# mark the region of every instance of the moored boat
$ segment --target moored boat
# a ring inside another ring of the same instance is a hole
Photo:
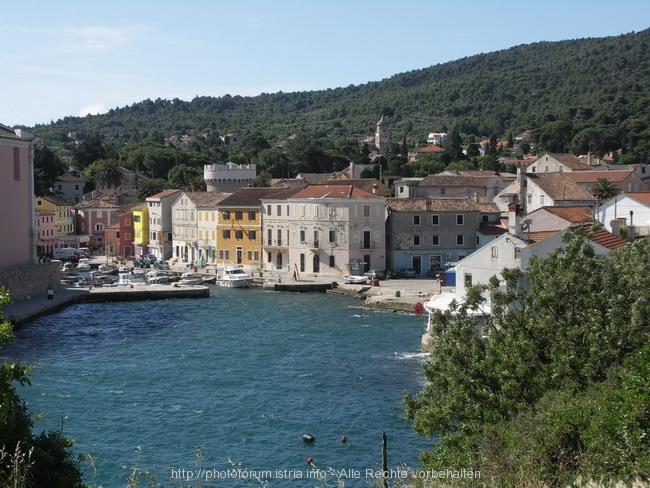
[[[89,259],[85,258],[81,258],[78,262],[76,269],[79,272],[87,272],[91,271],[91,267]]]
[[[147,283],[152,284],[160,284],[169,283],[170,279],[168,275],[157,271],[149,271],[145,276]]]
[[[203,279],[201,275],[196,274],[189,272],[187,272],[182,274],[178,284],[183,285],[198,285],[203,284]]]
[[[111,274],[117,274],[117,269],[110,265],[106,264],[101,264],[98,268],[99,272],[106,275]]]
[[[222,268],[216,283],[223,287],[239,288],[248,287],[253,278],[239,267],[234,265],[229,265]]]

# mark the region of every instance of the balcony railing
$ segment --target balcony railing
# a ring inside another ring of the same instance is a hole
[[[375,241],[371,241],[365,242],[361,241],[363,242],[360,242],[360,249],[375,249]]]

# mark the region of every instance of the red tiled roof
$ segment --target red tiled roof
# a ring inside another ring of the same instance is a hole
[[[579,206],[574,207],[543,207],[539,210],[544,210],[565,220],[574,224],[592,223],[594,220],[593,216],[589,207]]]
[[[168,189],[170,190],[165,190],[149,197],[146,199],[161,199],[174,194],[182,191],[179,189]]]
[[[382,198],[380,195],[374,194],[355,187],[351,185],[313,185],[305,188],[293,196],[293,198],[320,198],[318,199],[335,198],[341,199],[344,198]]]
[[[645,204],[650,205],[650,192],[624,192],[624,194],[629,196],[640,202]]]
[[[605,178],[614,183],[622,182],[632,174],[634,173],[634,170],[623,170],[601,171],[580,171],[576,172],[574,171],[565,173],[571,180],[577,183],[596,183],[599,178]]]
[[[560,172],[558,173],[527,173],[527,178],[531,181],[535,182],[549,197],[556,201],[594,201],[594,196],[585,190],[581,189],[575,182],[567,177],[565,173]]]

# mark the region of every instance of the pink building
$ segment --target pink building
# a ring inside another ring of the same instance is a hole
[[[33,144],[35,136],[19,129],[14,129],[0,124],[0,231],[5,237],[0,240],[0,269],[36,264],[35,229],[35,219],[33,207],[34,188],[33,175]]]
[[[55,212],[40,210],[36,210],[36,225],[37,239],[36,243],[38,256],[51,255],[57,243],[57,225]]]

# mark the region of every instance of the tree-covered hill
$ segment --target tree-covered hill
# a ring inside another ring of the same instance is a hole
[[[29,128],[50,144],[61,144],[69,131],[85,136],[96,135],[107,141],[135,141],[150,139],[159,141],[171,135],[208,133],[218,135],[232,132],[257,134],[272,143],[280,141],[297,132],[306,131],[317,137],[326,137],[335,142],[352,141],[374,132],[375,124],[381,115],[388,115],[394,140],[407,136],[423,143],[429,132],[458,128],[461,134],[485,138],[493,134],[505,138],[526,129],[538,129],[538,137],[549,124],[559,124],[569,141],[583,130],[598,128],[602,146],[647,155],[650,145],[650,41],[650,28],[640,32],[611,37],[527,44],[396,75],[384,80],[355,86],[308,92],[263,94],[253,97],[230,96],[216,97],[199,96],[190,101],[174,100],[146,100],[96,116],[68,117],[53,123]]]

